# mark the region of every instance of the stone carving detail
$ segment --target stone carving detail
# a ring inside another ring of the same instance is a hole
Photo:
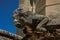
[[[21,7],[15,10],[13,14],[13,21],[16,27],[20,30],[18,32],[20,32],[20,35],[13,34],[2,30],[0,30],[0,38],[1,40],[60,40],[60,32],[59,32],[59,29],[60,29],[60,22],[59,19],[52,19],[46,16],[45,16],[45,0],[37,0],[37,1],[36,0],[21,0],[20,4],[21,3],[19,6]],[[43,15],[40,15],[42,13]],[[40,4],[39,6],[38,4]],[[21,6],[20,5],[21,5]],[[21,9],[20,9],[21,8]],[[40,13],[40,14],[39,13]],[[59,16],[58,16],[59,17]],[[21,32],[22,31],[22,32]]]
[[[22,38],[22,37],[15,34],[13,34],[9,32],[2,30],[0,30],[0,40],[21,40]]]
[[[32,13],[31,11],[25,11],[23,9],[18,9],[14,12],[14,14],[13,14],[13,20],[14,20],[14,23],[16,25],[16,27],[22,29],[22,31],[23,31],[24,35],[25,35],[22,40],[48,40],[49,39],[55,40],[55,38],[60,38],[56,36],[60,34],[58,34],[56,29],[60,28],[57,24],[60,24],[60,23],[57,23],[56,19],[55,21],[53,21],[54,20],[48,17],[43,15],[41,15],[37,13]],[[54,22],[56,22],[56,24],[54,24]],[[52,24],[53,23],[53,24]],[[52,38],[51,38],[52,37]]]

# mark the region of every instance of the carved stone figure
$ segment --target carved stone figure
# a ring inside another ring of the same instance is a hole
[[[45,0],[44,1],[42,0],[36,0],[38,1],[34,0],[21,0],[20,4],[21,2],[20,6],[21,4],[20,8],[16,9],[13,15],[14,24],[15,24],[17,28],[21,29],[22,32],[23,30],[24,35],[22,40],[59,40],[55,38],[60,38],[56,36],[58,36],[58,35],[57,31],[55,30],[59,28],[60,28],[60,27],[59,27],[60,26],[60,22],[57,21],[55,21],[46,16],[45,15],[45,9],[46,5],[45,4]],[[59,25],[57,27],[57,24],[56,23],[58,22]],[[41,13],[44,15],[40,15]],[[19,31],[18,31],[18,32],[22,33]],[[23,2],[22,3],[22,1],[23,1]],[[36,2],[37,2],[37,3],[36,4]],[[27,3],[28,3],[28,4],[27,5]],[[38,5],[39,4],[41,5]],[[32,9],[32,10],[31,11],[31,9]],[[53,26],[53,24],[54,24],[54,25]],[[40,13],[40,14],[39,14],[39,13]]]
[[[40,34],[41,31],[43,36],[43,32],[46,32],[48,30],[44,27],[42,26],[45,25],[49,22],[49,18],[43,15],[38,14],[34,14],[30,11],[25,12],[23,9],[18,9],[14,12],[13,19],[15,24],[18,28],[22,28],[23,30],[23,32],[26,36],[22,39],[25,39],[28,40],[28,37],[27,39],[25,38],[29,36],[31,36],[29,38],[32,37],[34,34],[35,37],[33,39],[36,37],[40,36],[36,34]],[[39,38],[38,37],[38,39],[39,39]]]
[[[59,14],[58,14],[58,16],[57,15],[54,16],[54,14],[59,13],[59,5],[60,5],[60,1],[59,0],[56,1],[56,0],[52,0],[51,2],[50,0],[47,1],[47,0],[20,0],[20,5],[19,5],[19,8],[15,10],[13,15],[13,22],[14,22],[14,24],[16,25],[17,28],[17,33],[19,35],[13,34],[5,31],[3,30],[0,30],[0,40],[60,40],[60,18],[59,18]],[[54,13],[52,15],[47,15],[50,16],[52,19],[49,18],[49,17],[45,16],[45,14],[49,14],[50,13],[51,14],[51,13]],[[50,2],[53,3],[57,2],[56,4],[48,5],[45,4],[46,3],[46,1],[48,2],[47,4],[50,4]],[[47,13],[45,13],[45,7],[47,7],[48,8]],[[55,19],[55,18],[58,18],[58,19]],[[53,7],[53,5],[55,6]],[[43,14],[41,15],[41,14]],[[59,2],[59,3],[58,2]],[[50,6],[50,7],[49,6]],[[48,7],[49,7],[49,8]],[[57,8],[57,9],[56,8]],[[56,10],[55,10],[56,9]]]

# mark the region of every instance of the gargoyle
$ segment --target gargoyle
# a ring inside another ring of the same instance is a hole
[[[31,40],[31,39],[34,39],[35,40],[36,37],[36,40],[41,38],[40,37],[42,37],[42,39],[48,36],[49,37],[49,36],[52,36],[50,34],[53,34],[53,37],[58,34],[56,34],[56,28],[58,28],[58,27],[50,26],[48,22],[51,21],[52,19],[49,18],[50,17],[44,16],[44,15],[40,15],[40,14],[36,13],[35,14],[30,11],[24,11],[23,9],[18,9],[14,12],[14,14],[13,14],[13,20],[15,25],[16,25],[16,27],[20,28],[20,29],[23,29],[23,31],[26,36],[22,40],[28,40],[29,39]],[[50,30],[49,28],[51,28]],[[46,36],[46,35],[48,35]],[[53,29],[54,28],[54,29]],[[49,34],[49,35],[48,34]],[[34,37],[33,36],[34,36]],[[43,36],[43,37],[42,36]]]

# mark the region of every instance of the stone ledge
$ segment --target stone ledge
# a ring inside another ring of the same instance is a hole
[[[12,39],[17,40],[21,40],[23,38],[21,36],[14,34],[11,33],[4,30],[1,30],[0,28],[0,36],[6,37]]]

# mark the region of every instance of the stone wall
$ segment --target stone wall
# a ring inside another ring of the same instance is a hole
[[[50,0],[46,0],[46,5],[50,5],[46,7],[46,15],[47,15],[52,18],[60,18],[60,0],[51,0],[53,1]]]
[[[24,9],[26,11],[31,11],[32,9],[32,8],[30,4],[30,0],[19,0],[19,8]]]
[[[46,0],[36,0],[37,4],[36,5],[36,10],[35,8],[36,13],[38,13],[43,15],[47,14],[45,12],[45,8]]]

